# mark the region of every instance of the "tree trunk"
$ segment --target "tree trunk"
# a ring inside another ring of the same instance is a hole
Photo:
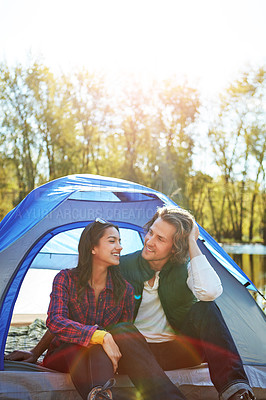
[[[216,220],[214,207],[212,201],[210,188],[208,188],[208,199],[210,206],[212,219],[215,235],[218,241],[220,241],[221,232],[217,230],[217,224]]]
[[[254,217],[254,211],[255,203],[257,195],[256,191],[255,193],[253,193],[251,204],[250,213],[250,217],[249,234],[249,241],[252,241],[253,239],[253,233]]]

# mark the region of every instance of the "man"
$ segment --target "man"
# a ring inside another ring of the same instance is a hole
[[[134,287],[136,303],[134,324],[147,341],[143,340],[135,333],[136,344],[129,355],[130,362],[126,364],[126,370],[136,386],[146,385],[144,393],[153,392],[153,398],[163,400],[184,399],[183,395],[174,386],[163,371],[192,366],[207,360],[212,381],[218,392],[221,400],[254,400],[255,398],[249,384],[239,355],[230,333],[217,306],[213,301],[222,293],[222,286],[218,276],[199,249],[197,242],[199,232],[193,218],[187,211],[174,207],[161,207],[146,225],[147,232],[142,250],[122,257],[120,261],[121,271],[127,281]],[[43,340],[29,353],[17,352],[8,359],[17,359],[21,356],[24,361],[35,361],[44,350],[50,339],[47,333]],[[134,358],[139,353],[144,360],[140,371],[134,369]],[[143,376],[147,376],[147,382],[143,383]],[[187,265],[188,254],[191,262]],[[126,363],[121,359],[121,364]],[[125,355],[127,350],[123,349]]]

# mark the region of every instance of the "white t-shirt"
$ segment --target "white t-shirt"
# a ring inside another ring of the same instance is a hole
[[[158,293],[160,271],[155,272],[155,280],[152,288],[147,281],[145,282],[142,296],[142,300],[134,323],[138,329],[144,336],[148,342],[155,343],[173,340],[175,335],[167,320],[160,301]],[[205,301],[211,301],[218,297],[222,292],[222,287],[220,279],[203,254],[191,259],[188,268],[188,275],[187,284],[190,289],[198,300]]]

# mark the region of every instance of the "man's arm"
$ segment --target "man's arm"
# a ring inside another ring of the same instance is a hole
[[[49,330],[47,330],[44,335],[36,346],[32,349],[28,351],[24,351],[18,350],[12,352],[4,357],[5,360],[18,361],[22,361],[32,363],[36,363],[41,354],[48,348],[54,336],[54,335],[51,334]]]
[[[195,223],[190,234],[188,239],[189,245],[190,264],[188,268],[188,275],[187,284],[190,289],[198,300],[205,301],[212,301],[221,295],[223,290],[221,282],[219,277],[212,267],[209,263],[207,259],[202,253],[197,244],[197,240],[199,235],[199,231],[198,227]]]

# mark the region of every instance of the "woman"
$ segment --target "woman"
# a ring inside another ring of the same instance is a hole
[[[112,399],[112,394],[110,388],[114,383],[113,377],[118,367],[118,362],[122,355],[112,335],[108,330],[122,322],[132,321],[134,301],[132,286],[123,279],[118,267],[121,249],[120,238],[118,227],[106,221],[98,219],[85,228],[80,238],[78,249],[79,255],[77,268],[61,270],[55,277],[48,311],[47,326],[54,336],[43,362],[45,367],[70,373],[73,383],[83,399]]]

